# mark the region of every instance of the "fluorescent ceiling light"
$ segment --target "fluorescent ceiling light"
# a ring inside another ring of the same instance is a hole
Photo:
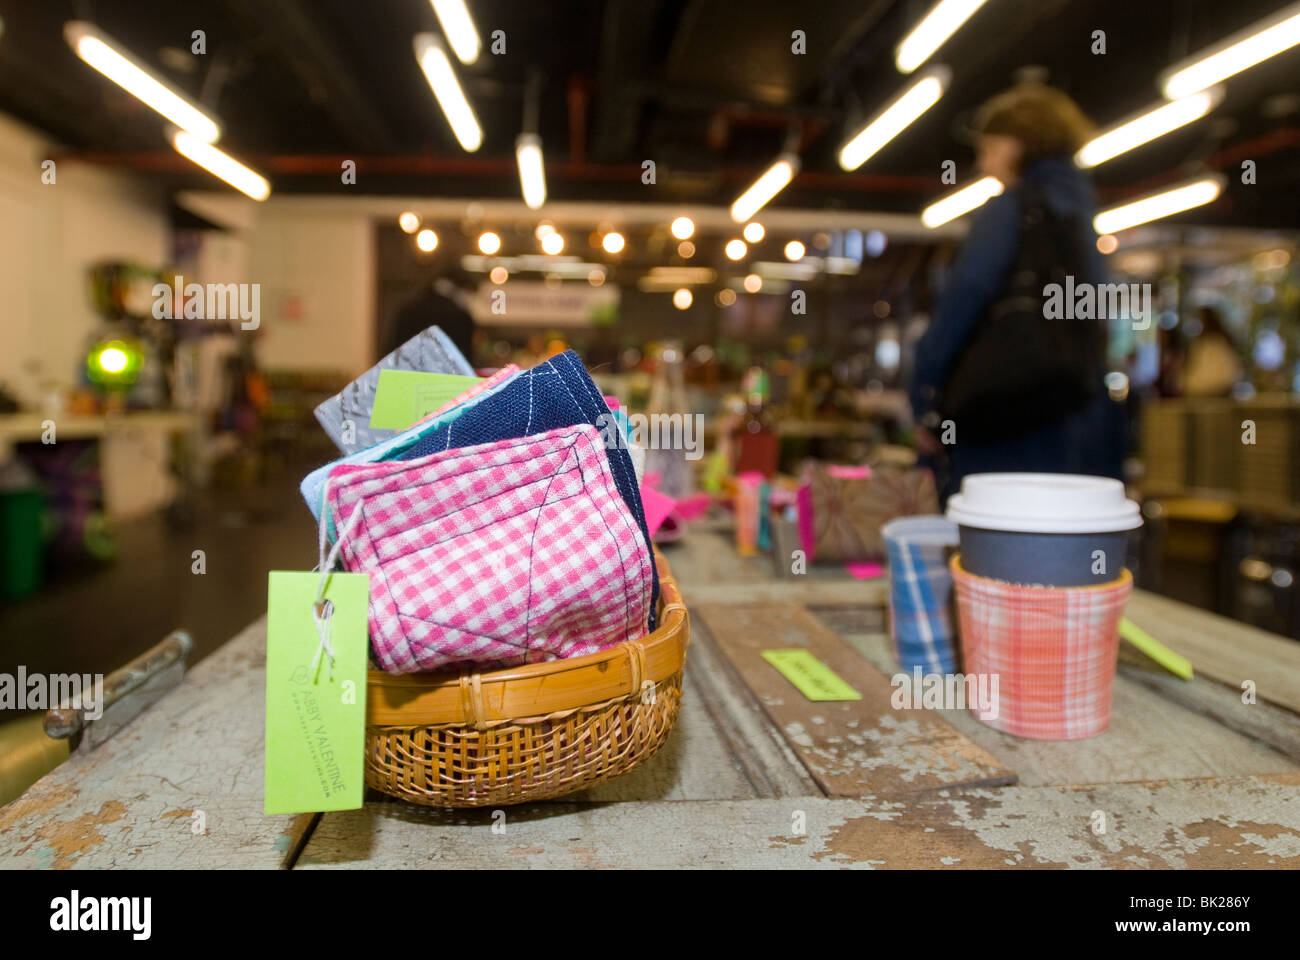
[[[991,198],[1002,193],[1004,188],[1000,181],[992,177],[985,177],[944,197],[922,210],[921,219],[924,226],[932,229],[974,210]]]
[[[1094,228],[1098,234],[1111,234],[1147,222],[1169,216],[1211,202],[1219,196],[1226,182],[1221,175],[1215,175],[1198,179],[1159,193],[1147,196],[1098,213],[1094,219]]]
[[[909,74],[922,64],[984,4],[987,0],[940,0],[897,47],[895,61],[898,71]]]
[[[839,163],[844,170],[852,171],[859,167],[939,100],[947,87],[951,74],[946,68],[934,68],[910,87],[845,144],[839,152]]]
[[[220,126],[211,116],[176,92],[138,63],[93,25],[84,21],[68,21],[64,27],[64,36],[69,45],[81,59],[193,137],[205,143],[213,143],[220,138]]]
[[[446,52],[438,38],[432,34],[417,34],[414,39],[415,55],[424,74],[460,145],[468,152],[475,152],[482,145],[482,132],[475,115],[460,86]]]
[[[270,186],[266,179],[215,147],[184,130],[179,130],[174,133],[172,140],[174,148],[184,156],[255,200],[263,201],[270,195]]]
[[[651,269],[646,275],[646,279],[658,284],[677,286],[713,283],[716,279],[716,272],[713,268],[701,267],[673,266],[658,266]]]
[[[1300,42],[1300,3],[1295,3],[1231,36],[1213,48],[1170,68],[1161,77],[1162,91],[1167,98],[1174,99],[1202,90],[1280,53]]]
[[[460,263],[465,270],[478,273],[487,272],[497,266],[505,267],[512,276],[530,272],[535,272],[558,275],[567,278],[586,279],[592,269],[604,269],[600,265],[584,261],[574,255],[559,255],[525,254],[517,256],[492,256],[466,255],[462,257]]]
[[[516,154],[524,203],[532,210],[539,209],[545,202],[547,196],[541,142],[540,138],[535,134],[523,133],[516,140]]]
[[[753,271],[759,275],[766,278],[789,280],[813,280],[819,272],[818,264],[807,262],[786,263],[766,261],[759,261],[752,264]]]
[[[794,153],[785,153],[744,192],[733,204],[730,210],[730,215],[735,222],[742,223],[749,221],[757,211],[765,205],[792,181],[799,168],[799,159]]]
[[[1094,167],[1204,116],[1219,103],[1223,95],[1222,87],[1214,87],[1165,104],[1112,127],[1085,144],[1075,156],[1076,165],[1085,168]]]
[[[441,27],[458,59],[465,64],[472,63],[478,58],[481,45],[479,35],[463,0],[430,0]]]

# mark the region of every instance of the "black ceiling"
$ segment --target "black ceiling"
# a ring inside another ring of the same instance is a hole
[[[414,60],[412,34],[439,29],[428,0],[227,0],[99,2],[0,0],[0,109],[50,133],[70,154],[149,172],[176,187],[210,186],[215,182],[169,150],[158,117],[76,59],[62,37],[68,19],[88,19],[217,115],[223,124],[222,147],[266,174],[276,190],[517,198],[513,150],[530,76],[541,82],[540,120],[551,198],[727,204],[775,155],[793,131],[799,138],[804,172],[779,200],[781,206],[912,211],[946,189],[938,179],[941,161],[956,160],[963,180],[971,174],[971,149],[962,133],[973,109],[1028,67],[1041,67],[1103,126],[1159,100],[1156,78],[1166,66],[1279,9],[1283,0],[990,0],[933,58],[953,66],[953,86],[937,106],[854,174],[841,172],[834,155],[846,135],[907,83],[892,65],[893,48],[933,0],[612,0],[468,0],[481,36],[503,29],[508,52],[457,68],[486,134],[481,150],[468,156],[457,146]],[[1300,50],[1292,50],[1227,82],[1228,98],[1209,118],[1101,167],[1095,175],[1104,198],[1118,199],[1207,165],[1234,173],[1244,158],[1257,161],[1258,185],[1234,187],[1197,221],[1280,227],[1300,226]],[[344,187],[337,172],[343,159],[357,160],[358,185]],[[206,31],[207,55],[189,56],[191,33]],[[658,183],[641,183],[641,162],[656,160]],[[791,54],[791,32],[806,32],[807,53]],[[1107,54],[1091,53],[1094,30],[1106,31]]]

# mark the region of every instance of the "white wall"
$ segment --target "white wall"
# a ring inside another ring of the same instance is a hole
[[[89,296],[88,267],[101,260],[135,260],[148,267],[162,264],[168,255],[169,233],[165,195],[146,179],[70,162],[57,163],[54,184],[43,184],[41,163],[52,150],[43,136],[0,114],[0,352],[0,382],[27,404],[38,407],[44,394],[54,388],[68,388],[77,382],[87,340],[100,323]]]
[[[40,163],[55,149],[42,135],[0,113],[0,381],[24,403],[39,410],[47,392],[68,389],[77,382],[87,340],[100,323],[89,296],[88,268],[100,260],[135,260],[148,267],[166,266],[172,254],[167,195],[146,176],[63,161],[57,164],[55,184],[42,184]],[[308,197],[276,197],[257,205],[214,183],[207,212],[227,210],[232,231],[207,233],[195,262],[200,275],[185,278],[205,282],[252,282],[261,284],[261,324],[258,353],[266,368],[335,369],[357,375],[369,365],[374,335],[375,289],[372,215]]]
[[[336,369],[355,376],[371,365],[375,324],[375,268],[372,218],[366,213],[334,210],[309,198],[278,198],[274,197],[257,206],[254,224],[248,234],[248,281],[261,284],[261,327],[258,354],[263,368]]]

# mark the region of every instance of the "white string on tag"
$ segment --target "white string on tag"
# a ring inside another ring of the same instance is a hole
[[[330,672],[330,680],[333,681],[333,671],[335,658],[330,638],[333,610],[333,601],[326,600],[322,603],[318,603],[313,606],[313,619],[319,638],[319,643],[312,661],[310,672],[314,679],[323,652],[327,655]]]
[[[319,637],[319,642],[310,669],[314,677],[323,652],[327,656],[332,682],[335,657],[331,641],[331,625],[334,608],[332,601],[326,600],[324,596],[329,579],[346,537],[350,536],[361,517],[362,507],[359,501],[343,527],[337,531],[337,538],[332,548],[326,553],[328,520],[327,497],[329,482],[328,476],[322,488],[322,507],[320,512],[318,545],[319,549],[318,569],[320,573],[317,592],[312,609],[313,620]]]

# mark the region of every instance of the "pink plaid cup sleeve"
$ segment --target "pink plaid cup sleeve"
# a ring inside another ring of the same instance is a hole
[[[648,616],[652,581],[650,553],[637,524],[617,491],[598,429],[585,424],[519,438],[445,451],[412,460],[339,467],[331,473],[328,503],[337,530],[349,530],[340,551],[344,568],[371,577],[369,623],[373,655],[385,671],[399,673],[433,670],[464,662],[511,665],[585,655],[643,635]]]
[[[1051,740],[1074,740],[1094,736],[1108,730],[1119,645],[1119,623],[1133,586],[1132,575],[1126,570],[1113,582],[1095,586],[1061,588],[1017,585],[968,573],[955,555],[949,563],[958,599],[964,672],[999,677],[996,709],[971,708],[976,717],[988,726],[1020,737]]]

